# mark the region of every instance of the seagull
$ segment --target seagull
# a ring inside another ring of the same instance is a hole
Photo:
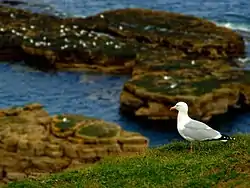
[[[235,138],[222,134],[216,130],[213,129],[204,123],[193,119],[189,117],[188,112],[188,105],[184,102],[178,102],[175,106],[171,107],[170,110],[174,110],[174,109],[178,111],[177,122],[177,128],[180,135],[185,139],[191,142],[190,147],[190,149],[191,153],[193,149],[192,144],[193,141],[204,141],[219,140],[225,142],[229,140],[235,140]]]

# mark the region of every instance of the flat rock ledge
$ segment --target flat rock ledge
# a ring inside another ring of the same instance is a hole
[[[63,114],[51,116],[44,110],[40,104],[33,103],[22,107],[14,107],[0,110],[0,183],[6,183],[10,181],[22,179],[27,177],[34,178],[42,175],[61,171],[66,169],[79,167],[96,162],[107,156],[129,155],[143,152],[148,146],[148,139],[137,133],[123,131],[119,125],[79,115]]]
[[[195,118],[204,121],[209,121],[214,116],[227,113],[230,108],[235,108],[239,109],[243,107],[249,109],[250,101],[250,72],[246,71],[235,70],[231,67],[227,65],[221,66],[222,61],[216,60],[215,61],[209,60],[185,61],[179,60],[175,60],[171,61],[166,61],[149,66],[143,66],[140,71],[147,69],[147,73],[139,74],[135,73],[132,78],[126,83],[120,96],[121,108],[125,113],[129,113],[142,118],[147,118],[153,120],[163,120],[176,119],[176,112],[168,110],[179,101],[185,101],[189,106],[189,114]]]
[[[122,9],[107,11],[84,18],[65,18],[33,13],[0,5],[0,61],[8,60],[22,60],[27,64],[45,70],[66,70],[77,71],[90,70],[102,72],[132,74],[132,78],[125,84],[120,97],[121,111],[139,117],[150,119],[171,119],[176,118],[176,114],[169,111],[169,107],[179,101],[185,101],[189,104],[191,116],[201,120],[208,121],[215,115],[226,113],[231,106],[249,105],[249,73],[236,69],[233,60],[239,57],[245,57],[245,47],[243,37],[231,30],[217,25],[207,20],[186,15],[146,9]]]

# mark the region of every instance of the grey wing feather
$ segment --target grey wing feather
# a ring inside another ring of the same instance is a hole
[[[213,139],[219,138],[222,135],[219,132],[211,128],[207,125],[206,124],[195,120],[192,120],[183,127],[185,127],[183,131],[184,134],[189,137],[195,140],[200,140],[198,141]]]
[[[186,124],[185,125],[186,128],[203,129],[209,129],[210,127],[204,123],[196,120],[191,119],[193,120],[190,121]]]

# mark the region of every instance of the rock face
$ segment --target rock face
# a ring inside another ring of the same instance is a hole
[[[143,9],[123,9],[108,11],[85,18],[72,18],[64,19],[46,15],[36,14],[21,10],[0,6],[0,60],[24,60],[28,64],[44,70],[74,70],[79,71],[88,69],[102,72],[121,73],[129,73],[133,76],[125,85],[120,99],[121,111],[151,119],[170,119],[177,116],[168,110],[169,106],[181,100],[189,103],[191,115],[203,120],[209,120],[213,115],[225,113],[229,107],[235,105],[243,97],[244,103],[248,105],[249,92],[248,73],[233,69],[231,61],[236,58],[244,56],[245,48],[243,38],[238,34],[226,28],[217,26],[213,23],[199,18],[173,13]]]
[[[148,139],[137,133],[127,132],[121,129],[119,125],[100,120],[77,115],[63,114],[50,117],[40,104],[31,104],[23,107],[16,107],[0,110],[0,182],[5,182],[12,180],[21,179],[27,177],[33,177],[47,173],[58,172],[68,168],[71,168],[98,161],[105,156],[124,155],[142,152],[148,147]]]

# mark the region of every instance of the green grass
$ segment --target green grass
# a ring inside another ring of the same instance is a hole
[[[150,149],[144,154],[136,156],[124,157],[108,158],[99,163],[84,169],[75,171],[69,171],[56,174],[36,180],[27,180],[9,183],[7,187],[12,188],[73,188],[77,187],[90,188],[119,188],[117,187],[128,188],[134,187],[139,188],[155,188],[178,187],[197,188],[224,187],[233,187],[237,186],[244,187],[250,187],[250,135],[237,135],[236,141],[227,143],[219,142],[211,142],[195,143],[195,150],[192,154],[188,151],[189,147],[188,143],[184,142],[175,142],[158,148]]]

